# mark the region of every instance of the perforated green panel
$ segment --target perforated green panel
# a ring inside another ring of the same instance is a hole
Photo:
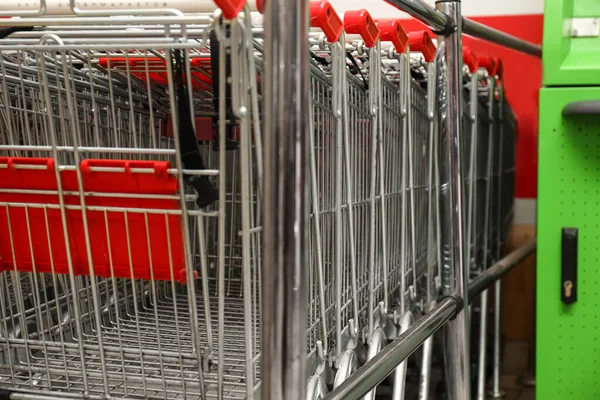
[[[545,88],[540,91],[538,220],[537,281],[537,331],[536,398],[543,400],[577,400],[600,399],[600,116],[573,117],[563,118],[561,112],[564,106],[573,101],[600,99],[600,88]],[[561,231],[562,227],[575,227],[579,229],[578,261],[578,301],[568,307],[561,302]]]

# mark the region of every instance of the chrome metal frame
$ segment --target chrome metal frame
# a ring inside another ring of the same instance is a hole
[[[306,387],[305,373],[306,335],[306,242],[307,200],[305,183],[306,167],[307,120],[304,116],[309,115],[308,66],[308,49],[306,45],[308,30],[308,0],[271,0],[266,3],[265,24],[265,67],[266,76],[265,99],[265,153],[264,176],[264,206],[267,211],[263,222],[262,329],[261,398],[267,400],[290,399],[305,399]]]

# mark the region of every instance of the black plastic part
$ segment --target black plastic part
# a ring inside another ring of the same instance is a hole
[[[577,272],[578,240],[578,228],[562,228],[562,244],[561,277],[561,300],[567,305],[572,304],[577,301]]]
[[[210,50],[213,92],[213,105],[215,113],[212,121],[214,130],[218,132],[219,116],[223,111],[225,113],[227,122],[226,131],[226,150],[236,150],[239,146],[238,142],[234,139],[233,131],[236,126],[236,118],[233,112],[232,103],[231,70],[231,55],[226,53],[225,60],[225,72],[226,76],[225,95],[225,110],[220,110],[219,104],[220,94],[219,86],[220,78],[220,70],[219,66],[220,52],[220,43],[215,30],[210,31]],[[219,146],[218,133],[213,142],[213,150],[218,152]],[[228,34],[229,27],[225,27],[225,34]]]
[[[13,33],[18,32],[32,31],[35,28],[31,26],[32,27],[0,27],[0,39],[3,39],[9,36]]]
[[[188,93],[183,76],[183,61],[181,52],[176,54],[177,70],[175,80],[177,84],[177,97],[179,128],[179,137],[181,157],[184,168],[192,170],[207,170],[198,148],[198,144],[193,126]],[[218,191],[215,189],[208,176],[186,176],[186,183],[193,187],[197,195],[196,203],[201,208],[207,207],[218,200]]]
[[[0,389],[0,400],[10,400],[10,396],[12,392],[12,391],[4,389]]]
[[[563,108],[562,113],[562,117],[581,116],[585,116],[596,115],[600,116],[600,100],[588,100],[584,101],[580,101],[572,102],[568,104]]]

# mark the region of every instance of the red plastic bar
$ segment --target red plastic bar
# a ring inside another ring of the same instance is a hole
[[[349,11],[344,14],[344,27],[346,32],[350,34],[359,34],[369,49],[375,46],[380,35],[380,31],[370,14],[364,9],[361,10]]]
[[[381,32],[380,39],[383,42],[391,42],[394,46],[397,53],[404,53],[407,47],[409,41],[408,36],[401,23],[399,19],[383,19],[377,21],[377,25]]]
[[[408,33],[409,39],[410,50],[420,52],[422,53],[426,62],[432,62],[434,59],[436,51],[436,48],[428,31],[417,31]]]
[[[80,206],[80,190],[75,170],[66,170],[59,173],[66,206],[66,227],[68,235],[68,247],[65,241],[63,221],[59,207],[58,184],[56,177],[54,160],[47,158],[18,158],[0,157],[2,172],[0,188],[14,190],[0,192],[0,257],[0,271],[11,270],[29,272],[69,274],[69,262],[75,275],[89,275],[91,266],[96,276],[140,279],[173,280],[186,283],[186,275],[181,224],[181,216],[171,212],[178,209],[178,199],[167,197],[178,194],[178,180],[168,173],[170,163],[155,161],[104,160],[83,160],[80,165],[90,241],[91,260],[88,259],[82,210],[71,206]]]
[[[145,82],[148,78],[153,82],[157,84],[164,85],[168,85],[168,75],[166,65],[166,61],[158,57],[144,57],[134,56],[132,57],[100,57],[98,60],[99,65],[104,68],[118,69],[123,72],[131,74]],[[212,83],[212,78],[210,75],[210,70],[211,66],[209,57],[195,57],[190,60],[192,75],[194,79],[190,80],[195,88],[209,90]]]
[[[478,70],[479,66],[479,60],[476,54],[473,50],[466,46],[464,46],[462,51],[463,55],[463,63],[468,66],[470,73],[474,73]]]
[[[246,0],[214,0],[217,6],[222,10],[223,16],[227,19],[231,19],[235,18],[244,7],[246,3]]]
[[[320,28],[324,33],[329,42],[334,42],[338,41],[344,27],[343,22],[328,0],[322,0],[320,1],[312,1],[309,3],[310,17],[310,26]]]

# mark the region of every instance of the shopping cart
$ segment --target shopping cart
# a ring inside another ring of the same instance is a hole
[[[2,385],[15,389],[88,397],[250,398],[258,381],[260,222],[257,182],[260,133],[251,122],[258,119],[258,84],[252,31],[248,18],[214,21],[212,26],[140,26],[133,17],[126,27],[107,28],[89,25],[87,18],[79,18],[78,35],[57,36],[49,27],[33,36],[5,39],[1,45],[2,95],[2,181],[0,221],[1,279],[7,295],[2,297]],[[84,34],[102,28],[107,39],[100,44]],[[143,40],[129,38],[129,31],[144,30]],[[186,37],[186,28],[204,34]],[[225,82],[232,73],[237,78],[231,83]]]
[[[65,27],[46,26],[14,32],[0,44],[0,389],[77,398],[260,398],[262,222],[267,211],[262,208],[262,160],[263,30],[249,10],[227,9],[213,15],[174,16],[159,25],[140,15],[114,25],[110,17],[80,15],[70,18]],[[308,242],[307,350],[309,398],[321,398],[330,387],[338,387],[358,368],[436,304],[442,283],[440,236],[436,87],[439,71],[431,37],[425,32],[404,32],[398,20],[375,21],[365,10],[347,13],[342,20],[325,0],[310,4],[311,32],[309,36],[311,105],[307,174],[309,199]],[[433,338],[424,343],[420,396],[428,396]],[[510,148],[505,146],[493,186],[508,185],[512,177]],[[399,365],[394,378],[394,395],[404,394],[407,361]],[[510,214],[508,205],[499,203],[493,208],[499,224]],[[479,184],[472,181],[473,213],[479,212]],[[500,227],[489,232],[504,234]]]
[[[463,53],[465,68],[464,80],[465,84],[463,122],[464,131],[463,148],[469,150],[465,152],[463,163],[465,174],[465,192],[466,196],[465,209],[466,254],[470,279],[475,278],[500,259],[500,253],[512,207],[513,183],[512,179],[514,150],[514,124],[504,130],[501,114],[505,109],[512,117],[512,112],[501,96],[502,61],[485,55],[479,55],[465,46]],[[473,354],[473,365],[477,365],[476,381],[476,391],[479,398],[485,398],[489,355],[487,322],[488,310],[488,292],[484,290],[475,307],[471,307],[471,347],[478,349]]]

